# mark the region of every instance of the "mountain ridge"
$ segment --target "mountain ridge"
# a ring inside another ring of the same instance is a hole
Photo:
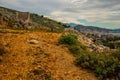
[[[95,26],[84,26],[86,25],[71,23],[73,24],[69,23],[64,23],[68,26],[71,27],[75,27],[73,28],[75,29],[82,32],[98,32],[111,33],[120,33],[120,29],[111,29],[103,28]],[[75,26],[73,26],[73,25],[74,25]]]

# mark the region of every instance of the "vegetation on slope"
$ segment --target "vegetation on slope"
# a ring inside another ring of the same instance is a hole
[[[76,65],[89,70],[92,70],[95,74],[100,80],[108,78],[113,78],[120,77],[120,49],[119,49],[115,52],[114,52],[109,55],[108,55],[105,53],[100,53],[98,54],[94,52],[90,52],[85,48],[87,47],[83,45],[76,41],[77,42],[75,42],[71,45],[68,44],[67,46],[68,48],[73,54],[77,58],[75,62]],[[64,43],[64,44],[68,43],[70,41],[71,42],[73,42],[76,38],[71,35],[71,36],[73,38],[69,38],[70,40],[67,42],[66,41],[67,37],[69,37],[70,35],[69,33],[68,35],[63,36],[65,35],[63,35],[59,40],[59,43]]]
[[[64,27],[64,26],[58,22],[43,16],[42,14],[40,17],[40,15],[32,13],[31,15],[30,13],[30,17],[34,25],[34,26],[38,26],[39,28],[46,27],[47,30],[48,28],[48,31],[60,32],[63,31]]]
[[[115,49],[119,47],[120,47],[120,36],[108,36],[107,35],[106,40],[103,41],[103,44],[106,46],[110,47],[111,49]]]
[[[116,48],[120,47],[120,36],[116,35],[108,34],[94,34],[88,33],[86,36],[93,39],[93,43],[94,42],[97,44],[101,44],[105,46],[107,46],[112,49],[116,49]]]
[[[120,61],[118,56],[115,56],[111,55],[107,56],[106,54],[101,54],[87,53],[83,53],[81,54],[80,54],[76,62],[77,65],[82,67],[83,68],[89,69],[94,71],[95,75],[101,79],[109,78],[113,78],[120,77]],[[120,54],[120,51],[119,53],[115,53],[118,55]]]
[[[62,44],[66,44],[71,45],[76,43],[77,41],[77,37],[78,36],[69,34],[67,35],[62,35],[60,39],[59,38],[59,43]]]

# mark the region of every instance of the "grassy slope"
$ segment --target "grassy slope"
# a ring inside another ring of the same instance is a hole
[[[49,80],[51,77],[51,80],[97,80],[94,75],[94,74],[90,72],[79,68],[75,66],[73,62],[75,59],[70,53],[68,49],[65,47],[57,45],[58,38],[59,38],[61,34],[59,33],[40,32],[29,32],[23,31],[5,30],[4,33],[0,33],[0,44],[2,44],[7,52],[7,53],[2,56],[0,56],[1,61],[0,64],[0,80]],[[35,39],[39,41],[39,43],[37,44],[31,44],[27,41],[31,39]]]
[[[51,29],[50,30],[50,31],[54,31],[59,32],[63,31],[64,27],[63,25],[62,25],[58,22],[54,20],[50,19],[46,17],[44,17],[41,15],[42,16],[32,13],[31,12],[30,17],[34,25],[35,26],[39,26],[40,28],[44,26]]]

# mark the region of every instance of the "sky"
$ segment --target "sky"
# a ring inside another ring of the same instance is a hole
[[[111,29],[120,28],[120,0],[0,0],[0,6],[6,7],[9,8],[26,12],[36,13],[42,15],[46,16],[52,19],[62,22],[69,23],[73,23],[85,25],[92,26],[96,26],[104,28],[109,28]]]

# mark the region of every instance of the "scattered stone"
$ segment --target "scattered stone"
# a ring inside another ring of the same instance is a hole
[[[36,40],[29,40],[29,43],[32,44],[38,44],[40,42]]]

